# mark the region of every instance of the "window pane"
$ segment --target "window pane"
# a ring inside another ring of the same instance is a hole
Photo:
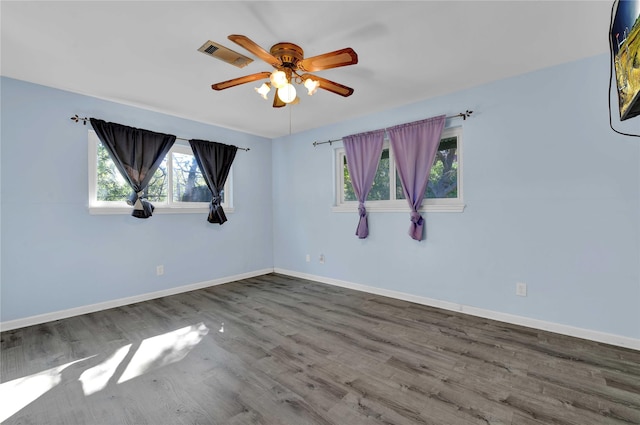
[[[371,201],[378,200],[390,200],[389,165],[389,150],[385,148],[382,152],[381,158],[374,180],[372,187],[368,195],[367,200]],[[356,201],[357,199],[353,190],[348,170],[346,156],[344,156],[343,164],[344,186],[344,201]]]
[[[193,155],[178,153],[173,153],[173,202],[210,202],[212,198],[212,194],[208,187]]]
[[[115,166],[108,153],[102,143],[98,143],[97,152],[97,201],[124,201],[131,193],[131,189]]]
[[[431,168],[429,182],[425,194],[425,198],[457,198],[457,137],[452,137],[441,140],[434,162]],[[399,176],[396,171],[396,199],[405,199]]]
[[[168,186],[167,163],[166,156],[154,174],[147,188],[147,198],[150,202],[157,203],[167,203]]]
[[[356,201],[357,199],[354,192],[348,170],[347,163],[346,154],[343,157],[343,166],[344,186],[343,191],[344,189],[344,201]]]
[[[376,200],[390,200],[390,179],[389,174],[390,166],[389,149],[387,148],[382,151],[381,159],[377,170],[371,190],[368,195],[367,200],[371,201]]]
[[[425,195],[426,198],[457,198],[457,137],[452,137],[441,140],[440,145],[433,164],[431,170],[429,182]]]
[[[111,159],[106,149],[102,143],[98,143],[97,150],[97,188],[96,192],[98,201],[127,201],[132,192],[132,190],[120,173]],[[166,159],[154,174],[148,188],[148,199],[153,202],[166,202],[166,195],[167,191],[166,180]]]

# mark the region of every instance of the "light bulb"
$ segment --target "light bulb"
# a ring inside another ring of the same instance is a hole
[[[259,88],[255,88],[256,92],[260,94],[266,101],[267,98],[267,94],[269,93],[270,89],[269,85],[267,83],[263,83]]]
[[[284,87],[288,84],[287,76],[285,72],[281,71],[274,71],[270,76],[270,81],[273,86],[279,89],[283,88]]]
[[[287,84],[283,88],[279,88],[277,94],[279,98],[282,102],[287,103],[287,104],[293,102],[296,98],[296,91],[295,87],[291,84]]]
[[[308,95],[314,95],[318,88],[321,82],[313,80],[311,78],[307,78],[304,83],[304,85],[308,90]]]

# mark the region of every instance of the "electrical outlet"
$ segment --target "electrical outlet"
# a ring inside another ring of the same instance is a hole
[[[162,265],[158,265],[156,268],[156,272],[157,276],[160,276],[164,274],[164,266]]]
[[[518,282],[516,284],[516,295],[526,297],[527,295],[527,285],[526,283]]]
[[[320,264],[324,264],[325,262],[325,258],[324,254],[320,254],[319,260]]]
[[[310,254],[306,254],[306,262],[310,262],[311,261],[311,257]]]

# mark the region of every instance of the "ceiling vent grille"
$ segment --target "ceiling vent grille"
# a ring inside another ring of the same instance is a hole
[[[207,55],[231,64],[237,67],[242,68],[253,62],[253,59],[247,57],[223,46],[219,44],[209,40],[202,45],[198,50],[199,51]]]

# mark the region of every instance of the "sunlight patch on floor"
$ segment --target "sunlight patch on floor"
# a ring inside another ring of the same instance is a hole
[[[133,354],[117,382],[119,384],[135,378],[149,372],[179,361],[185,358],[200,341],[208,334],[209,330],[202,322],[170,332],[143,340]],[[18,412],[61,383],[63,379],[62,371],[72,365],[98,356],[94,355],[77,360],[31,375],[5,382],[0,384],[0,423]],[[83,371],[78,378],[81,384],[85,396],[89,396],[106,388],[114,378],[118,370],[126,361],[134,344],[129,344],[118,349],[104,361]]]
[[[117,382],[120,384],[143,374],[150,370],[159,368],[182,360],[202,339],[208,332],[208,328],[202,323],[179,329],[175,331],[154,337],[145,339],[140,345],[127,367]]]
[[[84,395],[88,396],[105,388],[107,385],[110,379],[115,373],[118,366],[124,360],[132,345],[130,344],[117,350],[111,357],[100,364],[84,371],[79,378],[82,384]]]
[[[2,402],[0,405],[0,422],[10,417],[37,399],[60,383],[62,378],[62,371],[75,363],[89,359],[96,356],[91,356],[85,358],[73,361],[35,374],[20,378],[0,384],[0,399]]]

